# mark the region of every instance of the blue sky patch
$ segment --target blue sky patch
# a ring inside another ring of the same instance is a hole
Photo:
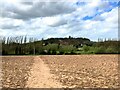
[[[0,7],[4,16],[0,17],[1,22],[0,31],[0,36],[7,36],[24,35],[28,35],[37,37],[41,38],[60,37],[68,36],[72,35],[76,37],[83,36],[83,37],[87,37],[93,40],[97,40],[99,38],[113,38],[117,37],[118,29],[117,21],[118,19],[118,8],[116,8],[120,5],[120,1],[119,4],[114,0],[86,0],[77,0],[74,2],[65,2],[67,1],[60,3],[59,1],[55,3],[56,2],[35,2],[34,0],[30,0],[32,4],[29,5],[24,3],[20,3],[25,0],[21,0],[21,2],[14,2],[12,1],[8,3],[9,0],[1,0],[1,2]],[[15,30],[15,26],[19,26],[16,31]],[[16,1],[18,0],[13,0]],[[8,22],[6,23],[3,22]]]
[[[87,3],[78,1],[77,3],[76,1],[76,4],[77,6],[84,5]]]
[[[109,4],[113,7],[118,7],[118,2],[109,2]]]
[[[93,18],[95,16],[86,16],[82,19],[85,20],[89,20]]]

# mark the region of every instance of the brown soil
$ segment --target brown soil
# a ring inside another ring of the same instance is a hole
[[[24,88],[26,85],[26,81],[27,81],[30,74],[29,71],[30,73],[30,69],[33,63],[33,57],[29,56],[6,56],[2,57],[2,75],[3,73],[2,78],[2,87],[5,88],[3,87],[8,88]]]
[[[34,63],[32,69],[31,70],[31,74],[28,80],[27,85],[26,87],[31,88],[62,88],[62,85],[58,82],[56,80],[55,81],[53,77],[55,76],[51,74],[49,69],[40,58],[41,57],[37,56],[34,58]]]
[[[62,87],[75,88],[117,88],[118,86],[118,55],[71,55],[73,56],[67,55],[46,55],[42,56],[6,56],[2,57],[2,69],[3,73],[2,80],[2,87],[19,88],[27,88],[25,87],[32,88],[60,88]]]
[[[95,88],[93,87],[100,88],[117,88],[118,86],[118,55],[71,55],[73,56],[67,55],[57,55],[46,55],[48,56],[43,56],[41,57],[44,61],[49,67],[52,74],[54,74],[58,77],[55,78],[64,85],[70,88],[70,87],[73,88]]]

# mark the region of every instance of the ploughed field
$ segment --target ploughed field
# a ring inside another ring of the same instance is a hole
[[[117,88],[119,84],[118,83],[118,55],[80,55],[64,56],[66,55],[59,56],[55,55],[55,56],[48,55],[50,56],[42,56],[42,58],[47,65],[49,66],[51,73],[55,74],[56,75],[56,79],[64,85],[68,87],[75,88],[81,88],[86,87],[91,88],[95,87],[100,88],[98,87],[107,88]]]
[[[30,73],[30,69],[33,63],[33,57],[25,56],[6,56],[2,57],[2,73],[3,71],[2,76],[2,87],[5,88],[9,88],[7,87],[12,88],[24,88],[28,79],[28,78],[30,74],[29,71]]]
[[[48,82],[47,83],[48,85],[46,87],[48,86],[49,89],[49,85],[52,82],[48,83],[50,81],[44,78],[50,78],[45,76],[46,74],[50,77],[48,69],[46,71],[46,68],[49,68],[51,74],[55,76],[51,78],[54,78],[56,82],[58,82],[60,83],[56,85],[58,86],[59,84],[66,88],[95,88],[93,87],[100,88],[118,88],[118,55],[70,55],[43,55],[39,56],[3,56],[2,59],[2,70],[3,74],[2,79],[2,87],[21,88],[25,88],[27,84],[30,84],[26,81],[36,80],[35,79],[27,80],[33,75],[34,75],[34,78],[42,78],[38,80],[45,80],[44,83]],[[36,77],[35,75],[41,73],[31,74],[33,72],[39,72],[39,70],[43,73],[45,73],[41,75],[45,75],[43,77],[38,75]],[[45,72],[41,71],[39,65],[45,66]],[[38,84],[37,86],[41,85],[43,84],[36,83]],[[39,62],[40,59],[43,62]],[[49,79],[52,81],[54,80]],[[39,69],[36,68],[39,67]],[[43,64],[38,64],[41,63]],[[34,82],[35,83],[38,81]],[[37,59],[38,57],[38,61]],[[35,61],[36,59],[36,63]],[[34,69],[33,67],[34,65]]]

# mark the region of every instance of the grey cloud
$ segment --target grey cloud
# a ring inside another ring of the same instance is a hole
[[[3,25],[1,26],[0,27],[2,29],[16,29],[20,27],[20,26],[8,25]]]
[[[67,24],[67,22],[60,22],[53,25],[49,25],[52,27],[56,27]]]
[[[65,27],[68,28],[74,31],[78,31],[81,30],[82,26],[82,23],[80,22],[76,22],[78,21],[72,22],[72,21]]]
[[[5,8],[6,9],[2,12],[5,14],[4,17],[8,16],[9,17],[17,19],[29,19],[39,17],[45,17],[58,15],[63,14],[70,13],[74,11],[75,11],[75,7],[74,7],[68,3],[60,2],[37,2],[32,5],[32,2],[24,2],[24,4],[21,4],[21,6],[14,6],[10,8],[5,7]],[[5,10],[7,10],[7,12],[13,13],[11,14],[13,15],[5,15],[8,14],[3,12],[6,12]],[[29,6],[25,4],[31,4],[31,7],[30,7],[26,9],[27,6]],[[24,5],[24,9],[22,6],[22,5]]]
[[[33,2],[28,1],[26,2],[22,1],[21,4],[29,5],[33,5]]]
[[[100,9],[105,9],[109,7],[109,2],[102,2],[102,0],[98,7]]]
[[[98,21],[104,21],[106,19],[104,18],[99,15],[98,15],[96,16],[91,20]]]
[[[61,17],[61,20],[51,25],[48,26],[54,27],[58,27],[64,25],[68,24],[67,23],[67,20],[63,20]]]

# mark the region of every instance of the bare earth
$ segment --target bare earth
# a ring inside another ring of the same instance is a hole
[[[6,56],[2,57],[2,69],[3,73],[2,84],[3,84],[2,87],[19,88],[118,88],[119,83],[118,82],[118,55],[70,55],[44,55],[40,56]]]
[[[49,68],[48,69],[47,65],[45,65],[42,59],[41,60],[39,56],[36,56],[34,59],[34,63],[32,68],[31,71],[31,75],[28,80],[27,82],[27,86],[25,87],[32,88],[62,88],[62,85],[60,83],[53,79],[54,76],[51,74]]]
[[[30,73],[29,73],[33,63],[33,58],[35,57],[25,56],[6,56],[2,57],[2,87],[5,88],[24,88],[26,85],[26,80],[27,82],[29,75],[30,77]]]
[[[41,57],[45,63],[49,66],[50,70],[51,73],[56,75],[57,76],[56,79],[57,80],[62,83],[62,85],[68,86],[66,87],[69,88],[118,88],[119,83],[118,80],[118,55],[70,55],[57,55],[51,55],[47,56],[41,56]]]

